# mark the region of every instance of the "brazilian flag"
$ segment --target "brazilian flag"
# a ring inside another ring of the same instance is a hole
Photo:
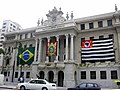
[[[18,54],[17,58],[18,64],[23,64],[21,65],[28,64],[28,65],[32,64],[33,60],[34,62],[34,54],[35,48],[34,47],[31,47],[27,48],[23,48],[25,49],[19,48],[18,50]]]

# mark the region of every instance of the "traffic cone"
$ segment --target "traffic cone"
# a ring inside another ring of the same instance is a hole
[[[15,90],[18,90],[18,88],[17,86]]]

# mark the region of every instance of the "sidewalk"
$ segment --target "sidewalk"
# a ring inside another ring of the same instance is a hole
[[[0,85],[0,88],[7,89],[11,89],[15,90],[16,86],[6,85]]]
[[[10,89],[15,90],[16,88],[16,84],[14,84],[10,82],[6,82],[2,85],[0,85],[0,88],[4,89]],[[1,90],[2,89],[0,89],[0,90]]]

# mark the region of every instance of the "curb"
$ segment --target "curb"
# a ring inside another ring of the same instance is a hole
[[[14,86],[0,86],[0,88],[7,89],[11,89],[15,90],[17,88]]]

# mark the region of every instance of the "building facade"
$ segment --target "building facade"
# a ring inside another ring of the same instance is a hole
[[[22,27],[17,23],[10,20],[4,20],[2,26],[2,28],[0,30],[0,49],[1,47],[4,51],[3,44],[4,40],[5,42],[5,38],[4,35],[9,32],[17,31],[18,30],[22,30]],[[2,66],[4,57],[3,54],[0,54],[0,66]]]
[[[44,78],[51,82],[56,82],[57,86],[66,87],[73,87],[78,84],[82,82],[95,82],[101,85],[101,87],[106,87],[113,88],[117,87],[114,81],[120,79],[120,39],[119,41],[120,35],[120,11],[117,11],[109,13],[87,17],[83,18],[73,19],[73,13],[71,13],[71,18],[69,21],[69,17],[67,13],[66,20],[63,16],[62,17],[63,13],[60,8],[58,11],[54,6],[54,9],[48,12],[50,13],[46,14],[47,20],[39,22],[38,21],[38,26],[36,27],[29,28],[18,31],[10,32],[5,34],[6,40],[4,43],[5,53],[7,53],[8,57],[4,57],[3,65],[1,69],[2,70],[4,71],[5,79],[5,80],[15,82],[17,82],[18,78],[20,74],[24,75],[26,81],[30,80],[31,77],[36,78],[36,77],[40,78]],[[30,47],[34,47],[34,54],[33,54],[27,49],[27,51],[26,52],[26,48],[30,48]],[[29,64],[22,64],[20,60],[21,60],[26,63],[29,62],[29,63]],[[30,60],[30,59],[34,57],[34,59],[32,59],[32,63],[30,64]],[[21,47],[23,51],[19,51]],[[20,54],[17,52],[21,52]],[[29,55],[27,54],[25,53],[29,53]],[[19,62],[18,60],[19,57]]]
[[[2,29],[0,30],[1,34],[0,36],[0,40],[4,41],[5,40],[4,35],[5,33],[14,31],[18,30],[22,30],[22,27],[17,23],[10,20],[4,20],[2,25]]]

